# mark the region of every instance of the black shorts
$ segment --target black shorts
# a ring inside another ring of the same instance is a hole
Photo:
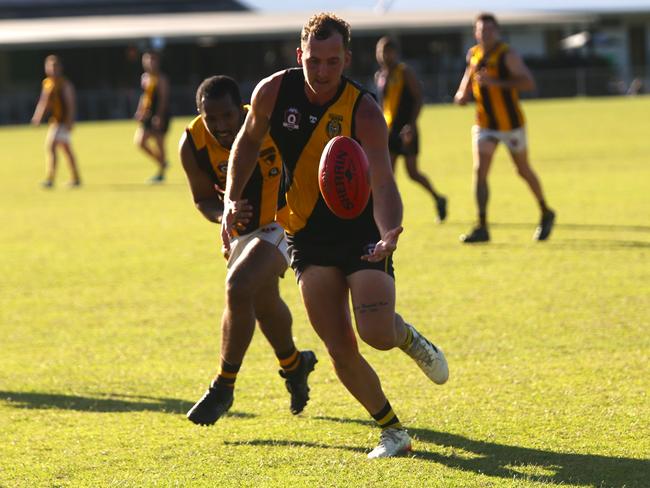
[[[154,128],[152,124],[152,116],[148,117],[142,120],[142,127],[146,130],[150,132],[165,134],[168,130],[170,121],[170,114],[165,114],[162,118],[162,123],[159,129]]]
[[[393,155],[400,155],[407,156],[418,155],[419,151],[419,137],[417,127],[415,128],[413,140],[408,144],[404,144],[400,135],[403,125],[393,126],[389,134],[389,152]]]
[[[370,262],[359,259],[364,255],[368,254],[377,242],[376,238],[351,242],[332,244],[296,243],[291,236],[286,236],[289,244],[288,249],[292,267],[299,281],[301,273],[311,265],[339,268],[347,276],[361,270],[377,270],[382,271],[394,278],[392,255],[379,262]]]

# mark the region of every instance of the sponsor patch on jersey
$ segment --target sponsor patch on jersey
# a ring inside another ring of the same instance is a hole
[[[289,130],[298,130],[301,116],[300,112],[295,108],[291,107],[286,110],[284,114],[284,121],[282,125]]]

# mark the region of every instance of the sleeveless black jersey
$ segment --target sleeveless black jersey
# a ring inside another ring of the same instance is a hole
[[[362,98],[367,91],[354,82],[344,77],[337,93],[327,104],[320,106],[310,103],[305,93],[305,81],[302,68],[285,70],[270,122],[270,133],[281,154],[284,171],[278,214],[278,220],[288,233],[292,243],[334,244],[364,239],[376,239],[379,234],[373,217],[372,198],[360,216],[349,220],[339,218],[330,211],[323,199],[318,186],[318,170],[321,153],[331,138],[340,135],[355,138],[354,118],[357,108]]]

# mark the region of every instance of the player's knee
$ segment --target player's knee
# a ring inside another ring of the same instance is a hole
[[[244,303],[252,302],[254,293],[252,284],[249,279],[241,274],[233,273],[227,277],[225,285],[226,293],[226,298],[229,304]]]
[[[327,344],[328,353],[333,364],[338,369],[355,366],[359,355],[359,351],[356,342],[353,340],[340,340],[335,343]]]
[[[374,348],[380,350],[389,350],[395,347],[395,334],[393,328],[388,327],[382,328],[378,327],[366,328],[360,327],[358,331],[360,337],[365,343]]]

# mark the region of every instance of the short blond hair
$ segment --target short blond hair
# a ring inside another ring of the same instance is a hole
[[[321,12],[312,16],[304,25],[301,32],[301,44],[306,43],[310,37],[320,40],[328,39],[332,35],[337,32],[342,35],[344,48],[348,49],[351,38],[351,30],[350,26],[347,22],[335,15],[330,13]]]

